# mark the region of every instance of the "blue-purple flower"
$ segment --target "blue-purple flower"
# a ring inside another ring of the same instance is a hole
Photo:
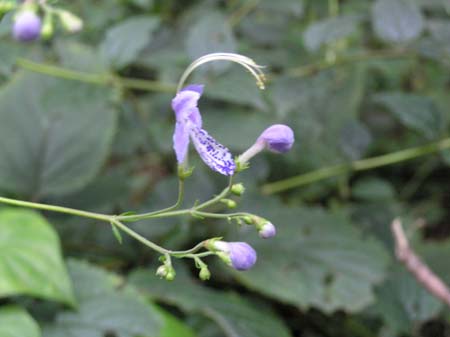
[[[40,17],[34,12],[30,10],[25,10],[18,13],[15,19],[12,30],[14,39],[25,42],[35,40],[40,37],[42,24]]]
[[[193,144],[203,161],[212,169],[224,175],[233,175],[236,166],[231,153],[227,148],[219,143],[202,128],[202,119],[197,104],[203,92],[203,85],[194,84],[186,87],[180,90],[172,101],[172,107],[176,116],[176,122],[175,131],[173,137],[175,153],[179,164],[183,163],[186,157],[190,140],[192,140]]]
[[[248,244],[244,242],[235,242],[215,241],[213,245],[214,249],[224,254],[219,255],[225,262],[231,265],[234,269],[242,271],[250,269],[256,263],[257,257],[256,251]]]

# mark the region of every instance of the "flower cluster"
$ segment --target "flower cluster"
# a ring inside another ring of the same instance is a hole
[[[3,12],[5,12],[16,9],[12,31],[12,35],[15,40],[23,42],[29,42],[39,39],[40,37],[47,38],[51,37],[53,34],[54,17],[57,18],[66,31],[73,33],[81,30],[83,26],[83,23],[81,19],[68,11],[48,5],[44,1],[40,2],[34,1],[26,1],[21,5],[16,7],[16,5],[12,3],[7,8],[3,8]],[[41,15],[43,16],[43,20],[41,19]]]
[[[198,102],[204,90],[204,86],[200,84],[193,84],[180,89],[172,101],[172,108],[175,113],[176,123],[173,138],[173,146],[179,166],[186,167],[188,154],[189,144],[191,140],[202,161],[213,170],[226,176],[231,176],[248,166],[249,160],[258,153],[266,149],[272,152],[279,153],[286,153],[292,148],[294,141],[294,133],[290,127],[280,124],[273,125],[264,130],[252,146],[235,160],[229,149],[217,141],[203,128],[202,118],[198,106]],[[257,253],[250,245],[244,242],[228,242],[212,238],[205,243],[205,248],[219,257],[228,265],[237,270],[242,271],[250,269],[257,262]],[[276,228],[270,221],[255,215],[236,216],[239,223],[243,222],[255,226],[260,237],[264,239],[273,238],[276,234]],[[210,273],[205,264],[197,261],[197,266],[200,270],[200,279],[209,279]],[[239,196],[243,194],[245,189],[242,184],[235,184],[230,187],[230,193]],[[229,207],[233,208],[237,205],[233,200],[222,198],[221,201]]]

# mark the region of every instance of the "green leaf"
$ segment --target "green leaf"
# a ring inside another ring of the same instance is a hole
[[[358,25],[361,21],[361,17],[349,15],[343,15],[338,17],[333,17],[314,22],[306,30],[303,35],[304,43],[306,48],[311,51],[317,51],[320,47],[324,45],[352,35],[357,31]]]
[[[442,303],[431,295],[409,272],[402,268],[392,273],[388,280],[377,289],[377,301],[374,308],[379,314],[390,329],[398,333],[409,333],[419,324],[429,320],[438,315],[442,307]]]
[[[351,160],[356,160],[361,158],[364,154],[372,141],[372,137],[369,130],[365,125],[360,122],[356,120],[350,120],[342,126],[340,137],[340,146],[344,154]]]
[[[383,279],[388,258],[384,248],[378,241],[370,237],[363,237],[361,232],[350,224],[348,219],[341,215],[330,214],[319,208],[304,209],[283,207],[277,203],[269,204],[268,201],[252,200],[252,204],[259,204],[259,208],[253,207],[253,212],[271,220],[278,227],[277,236],[268,242],[257,238],[253,230],[238,234],[236,239],[250,243],[258,253],[258,261],[252,269],[244,273],[236,273],[236,277],[249,287],[274,298],[304,308],[315,307],[329,313],[340,309],[352,312],[360,311],[373,302],[373,287]]]
[[[189,326],[188,326],[180,320],[166,311],[154,305],[155,310],[161,315],[164,321],[164,324],[162,328],[158,337],[196,337],[196,335]]]
[[[355,198],[368,201],[382,201],[393,200],[395,196],[395,191],[392,185],[387,181],[383,179],[372,177],[358,179],[352,187],[352,194]]]
[[[185,41],[186,51],[192,60],[209,53],[220,52],[230,52],[232,53],[236,51],[236,43],[231,29],[225,16],[218,12],[207,12],[207,14],[201,16],[201,18],[194,24],[190,28]],[[222,72],[228,66],[227,62],[219,61],[218,62],[210,63],[206,66],[206,69],[211,69],[216,72]]]
[[[40,337],[41,335],[39,327],[32,317],[24,310],[21,308],[12,306],[0,307],[0,337]]]
[[[146,270],[139,270],[132,273],[129,281],[151,298],[162,301],[172,305],[178,306],[182,310],[189,313],[200,313],[208,317],[217,323],[223,330],[227,336],[240,337],[289,337],[290,335],[287,329],[281,321],[266,307],[262,305],[257,305],[234,293],[213,290],[203,287],[197,282],[191,279],[188,275],[185,269],[180,266],[176,266],[177,274],[175,280],[169,283],[156,277],[152,271]]]
[[[100,47],[102,52],[112,65],[117,68],[122,68],[128,65],[137,59],[140,52],[151,42],[153,33],[155,32],[159,25],[159,18],[148,16],[137,16],[129,18],[125,21],[118,24],[108,29],[106,36]]]
[[[70,282],[61,255],[59,240],[54,230],[43,217],[34,212],[26,210],[6,209],[0,211],[0,265],[0,297],[19,295],[29,295],[71,304],[75,303]]]
[[[397,43],[407,42],[420,36],[424,28],[425,23],[421,12],[415,1],[407,0],[378,0],[373,4],[372,11],[372,25],[377,37],[386,42]]]
[[[405,126],[421,133],[429,139],[438,138],[443,128],[444,118],[441,112],[435,104],[433,100],[427,97],[417,95],[391,92],[391,93],[378,94],[374,97],[374,101],[384,106],[393,113],[396,118]]]
[[[53,324],[44,327],[43,337],[59,337],[63,336],[78,337],[102,337],[108,334],[113,334],[118,337],[151,337],[158,336],[162,325],[161,316],[155,309],[144,301],[133,288],[127,287],[119,289],[120,279],[116,276],[88,264],[72,260],[68,262],[69,269],[73,282],[76,287],[76,297],[79,304],[76,311],[69,311],[58,314]]]
[[[109,90],[100,87],[29,73],[19,73],[14,80],[0,90],[0,132],[1,136],[0,149],[0,188],[13,192],[35,197],[68,193],[83,187],[94,177],[103,163],[108,152],[116,124],[116,114],[108,101]]]

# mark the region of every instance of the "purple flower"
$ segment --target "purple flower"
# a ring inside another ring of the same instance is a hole
[[[295,140],[293,131],[289,126],[281,124],[275,124],[263,131],[254,144],[241,155],[239,157],[239,161],[241,164],[246,163],[254,156],[266,148],[273,152],[279,153],[283,153],[287,152],[291,149],[293,145]]]
[[[264,142],[267,148],[273,152],[282,153],[288,152],[292,148],[294,141],[294,133],[290,127],[282,124],[275,124],[266,129],[259,137],[257,141]]]
[[[172,107],[175,112],[176,118],[176,123],[174,135],[173,134],[174,148],[178,163],[182,163],[185,159],[188,151],[188,146],[191,139],[197,151],[204,162],[213,170],[228,176],[234,173],[236,166],[231,153],[227,148],[220,144],[202,128],[202,119],[197,104],[198,101],[203,92],[203,85],[194,84],[186,87],[179,92],[172,101]]]
[[[13,27],[13,36],[16,40],[25,42],[30,41],[36,40],[40,36],[41,30],[41,20],[37,14],[30,10],[26,10],[21,12],[15,17],[15,21]]]
[[[248,244],[244,242],[235,242],[216,241],[214,244],[214,248],[219,251],[225,253],[225,258],[226,262],[230,264],[234,269],[242,271],[250,269],[256,263],[257,257],[256,251]]]
[[[259,230],[258,232],[260,237],[264,239],[266,239],[274,237],[276,234],[276,227],[270,222],[266,222]]]

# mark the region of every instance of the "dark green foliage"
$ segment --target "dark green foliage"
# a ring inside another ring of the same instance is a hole
[[[238,178],[247,188],[238,207],[268,218],[277,228],[277,237],[261,241],[254,228],[224,221],[186,217],[147,220],[128,225],[141,234],[169,249],[183,249],[212,236],[251,243],[258,253],[258,263],[249,272],[236,272],[213,257],[205,258],[212,274],[210,281],[198,281],[198,270],[175,260],[176,278],[172,283],[155,277],[158,255],[123,234],[113,233],[108,223],[66,215],[7,208],[0,209],[0,337],[355,337],[386,336],[437,337],[449,335],[449,314],[396,259],[389,225],[394,217],[402,216],[413,248],[446,283],[450,284],[450,259],[449,222],[450,150],[437,148],[425,156],[368,171],[355,165],[361,160],[449,138],[450,100],[450,7],[445,0],[238,0],[228,1],[206,0],[61,0],[57,3],[83,18],[84,28],[80,33],[68,35],[57,29],[53,39],[22,45],[10,39],[11,13],[0,18],[0,195],[110,214],[152,211],[172,205],[177,197],[176,161],[172,148],[174,117],[170,105],[179,77],[192,60],[208,52],[239,52],[264,65],[269,80],[265,91],[258,90],[251,75],[233,63],[221,62],[200,67],[187,82],[205,84],[205,93],[200,102],[204,126],[236,155],[246,150],[266,127],[275,123],[287,123],[294,130],[296,142],[292,151],[283,156],[265,152],[252,160],[250,169]],[[193,152],[189,162],[197,168],[186,182],[185,207],[219,194],[226,180],[208,170]],[[261,185],[313,171],[303,184],[273,196],[261,195]],[[323,180],[315,178],[335,164],[340,173]]]

